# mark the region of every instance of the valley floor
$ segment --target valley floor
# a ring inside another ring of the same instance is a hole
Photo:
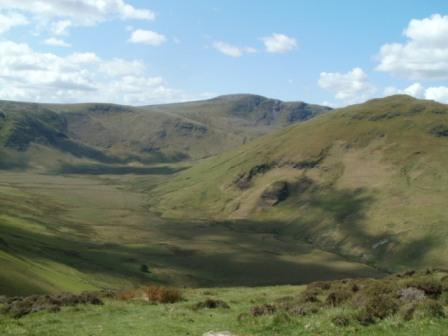
[[[0,294],[17,295],[67,290],[76,292],[101,288],[121,288],[133,285],[152,282],[191,287],[238,286],[257,286],[277,284],[303,284],[314,280],[366,276],[381,276],[381,272],[367,266],[315,248],[307,243],[277,233],[276,224],[245,221],[184,221],[164,219],[152,212],[148,205],[151,197],[151,187],[166,180],[167,175],[46,175],[30,172],[0,172]]]

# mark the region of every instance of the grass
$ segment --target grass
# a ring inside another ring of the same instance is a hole
[[[382,273],[366,266],[317,249],[306,243],[299,243],[293,238],[277,235],[277,223],[266,224],[248,221],[192,221],[165,220],[149,209],[147,204],[153,187],[169,179],[169,175],[82,175],[64,176],[45,175],[28,172],[0,172],[0,294],[26,294],[67,290],[77,292],[88,289],[113,287],[120,288],[150,281],[181,286],[218,286],[288,284],[301,284],[321,278],[340,278],[350,276],[376,276]],[[142,265],[147,265],[147,271],[142,272]]]
[[[233,219],[280,223],[279,236],[288,235],[309,243],[321,249],[392,271],[410,267],[447,266],[445,241],[448,236],[446,224],[448,217],[443,205],[448,195],[446,166],[448,162],[448,138],[441,132],[433,131],[445,128],[448,106],[405,96],[394,96],[340,109],[258,139],[234,150],[205,160],[154,189],[153,207],[166,218],[202,217],[218,220]],[[287,184],[290,190],[288,198],[274,206],[263,206],[260,201],[264,192],[279,182]],[[242,188],[235,182],[249,177],[246,187]],[[260,173],[252,174],[259,167],[269,167]]]
[[[295,286],[315,281],[359,277],[381,277],[389,270],[431,266],[446,267],[447,237],[445,202],[447,195],[447,138],[444,131],[447,106],[405,97],[393,97],[340,110],[257,140],[235,150],[199,162],[191,168],[180,172],[188,164],[98,163],[87,157],[75,156],[44,145],[32,144],[24,154],[36,170],[0,171],[0,293],[9,295],[133,287],[150,283],[200,289],[183,289],[184,301],[168,305],[110,301],[105,306],[65,308],[59,314],[35,313],[18,320],[0,317],[0,334],[61,335],[120,335],[126,332],[135,335],[200,335],[209,330],[229,330],[239,335],[332,335],[336,331],[342,335],[422,335],[443,334],[447,320],[423,317],[404,323],[400,317],[393,316],[367,327],[350,320],[347,326],[334,326],[347,324],[344,317],[358,312],[352,307],[338,307],[311,316],[297,317],[281,312],[256,318],[245,316],[254,305],[274,302],[278,298],[300,292],[304,288]],[[102,106],[93,106],[90,116],[99,125],[110,127],[124,117]],[[203,133],[206,121],[193,104],[183,117],[196,118],[193,125],[181,124],[181,132]],[[232,308],[215,310],[191,309],[211,297],[225,301]],[[288,186],[288,196],[270,205],[260,201],[268,189],[270,199],[275,199],[276,185]],[[133,118],[139,119],[150,110],[158,111],[160,107],[142,108]],[[18,154],[15,168],[21,168],[22,157]],[[77,111],[63,111],[75,117]],[[70,169],[60,175],[62,166]],[[333,297],[334,303],[344,298]]]
[[[420,318],[405,322],[399,317],[390,318],[366,327],[352,321],[348,326],[340,327],[333,325],[334,316],[351,313],[339,308],[325,310],[318,314],[301,317],[279,313],[272,315],[256,317],[247,316],[252,306],[275,301],[283,297],[297,294],[303,291],[303,287],[287,286],[276,286],[275,287],[241,288],[188,289],[183,291],[184,301],[173,304],[151,304],[146,302],[134,301],[123,302],[110,300],[106,301],[104,306],[80,306],[64,308],[58,313],[49,313],[41,312],[28,315],[18,320],[0,316],[0,333],[5,336],[20,335],[75,335],[109,336],[126,334],[135,336],[148,334],[156,336],[201,335],[209,331],[229,331],[236,335],[254,336],[273,335],[291,336],[296,335],[413,335],[444,335],[448,326],[448,319]],[[194,309],[194,305],[210,297],[222,300],[229,305],[231,309]]]

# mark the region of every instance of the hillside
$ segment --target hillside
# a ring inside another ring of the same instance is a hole
[[[446,243],[448,214],[445,210],[445,203],[448,196],[448,175],[445,170],[448,163],[448,106],[430,101],[419,100],[406,96],[392,96],[341,109],[263,137],[237,149],[204,161],[179,175],[154,190],[153,209],[161,212],[165,218],[195,217],[233,220],[250,219],[262,227],[269,225],[278,237],[293,237],[298,241],[305,241],[319,248],[386,269],[399,269],[407,267],[448,266],[445,256],[448,251]]]
[[[67,105],[37,104],[2,101],[0,105],[0,145],[9,152],[9,162],[1,163],[4,167],[22,166],[27,164],[32,167],[51,166],[57,161],[73,164],[90,164],[94,162],[113,164],[168,162],[197,159],[219,153],[276,129],[311,118],[329,110],[329,108],[298,102],[285,102],[252,95],[235,95],[220,97],[206,101],[142,107],[123,106],[110,104],[81,104]],[[16,158],[17,152],[28,153],[22,158]],[[45,160],[41,160],[43,149]]]
[[[196,159],[216,154],[241,144],[249,140],[278,128],[309,119],[331,109],[325,107],[298,102],[286,102],[253,95],[234,95],[219,97],[205,101],[149,106],[130,109],[118,106],[90,105],[71,106],[59,109],[64,112],[68,122],[68,129],[74,138],[86,144],[100,148],[112,153],[134,153],[138,155],[156,155],[176,159]]]

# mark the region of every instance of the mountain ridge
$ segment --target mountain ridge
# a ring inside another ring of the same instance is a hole
[[[280,235],[293,235],[320,248],[380,267],[392,270],[423,265],[446,265],[441,256],[447,252],[442,237],[448,237],[445,223],[448,219],[442,208],[443,199],[448,196],[448,176],[443,168],[448,164],[448,105],[426,100],[420,100],[404,95],[397,95],[339,109],[300,124],[290,126],[259,138],[241,147],[204,161],[175,177],[152,191],[158,196],[152,206],[167,218],[196,215],[203,218],[256,220],[262,225],[271,221],[282,223],[278,228]]]
[[[135,107],[123,105],[96,103],[68,104],[46,104],[0,101],[0,132],[3,146],[22,151],[26,150],[33,143],[49,146],[64,152],[64,146],[58,146],[57,139],[70,143],[71,147],[82,147],[77,156],[93,160],[116,162],[129,162],[135,160],[143,162],[168,162],[182,160],[194,160],[216,154],[274,130],[296,122],[300,122],[329,111],[331,108],[299,102],[290,103],[253,95],[233,95],[231,99],[226,95],[207,100],[182,103]],[[83,155],[84,151],[89,154]]]

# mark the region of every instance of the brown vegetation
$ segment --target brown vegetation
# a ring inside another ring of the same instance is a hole
[[[300,316],[315,314],[324,309],[329,309],[340,307],[351,314],[337,314],[332,318],[332,322],[335,326],[342,327],[349,325],[352,320],[362,325],[369,325],[381,320],[398,314],[405,322],[415,318],[445,318],[445,305],[448,305],[448,293],[447,278],[441,271],[426,271],[420,272],[410,271],[381,279],[352,279],[311,283],[298,295],[285,297],[278,300],[272,305],[267,304],[253,307],[249,313],[254,317],[280,312]]]

